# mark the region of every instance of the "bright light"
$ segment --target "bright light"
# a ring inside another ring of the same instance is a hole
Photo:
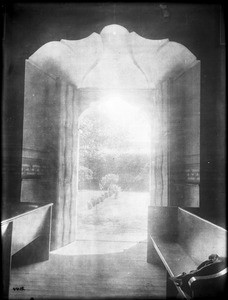
[[[102,101],[99,108],[102,113],[108,114],[109,118],[114,119],[112,120],[117,120],[121,122],[126,123],[126,121],[133,113],[134,115],[137,113],[137,109],[123,100],[117,96],[110,96],[106,101]]]
[[[137,151],[136,147],[133,151],[140,152],[149,153],[150,149],[150,124],[148,120],[143,112],[139,110],[139,108],[130,104],[126,101],[119,95],[110,95],[104,99],[100,102],[99,109],[100,113],[106,115],[115,125],[115,123],[123,129],[125,129],[131,133],[131,138],[132,142],[138,143],[139,147]]]
[[[52,251],[52,254],[59,255],[71,256],[84,255],[91,255],[104,254],[117,253],[121,253],[135,246],[138,243],[132,242],[117,242],[104,241],[90,240],[91,241],[84,240],[86,241],[81,240],[83,241],[78,241],[74,242],[56,250]]]

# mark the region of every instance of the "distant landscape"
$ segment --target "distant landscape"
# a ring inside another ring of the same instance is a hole
[[[126,192],[124,191],[120,192],[118,199],[114,199],[114,197],[110,197],[106,199],[92,208],[88,210],[87,202],[94,197],[99,197],[102,193],[102,191],[88,190],[81,190],[79,194],[77,205],[77,240],[100,240],[123,241],[139,241],[147,239],[147,214],[149,202],[149,192]]]

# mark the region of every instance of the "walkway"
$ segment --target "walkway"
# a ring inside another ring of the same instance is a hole
[[[10,299],[39,299],[94,298],[106,298],[110,297],[121,298],[125,297],[136,298],[145,298],[150,297],[156,299],[165,297],[165,272],[162,267],[149,264],[146,261],[146,241],[136,243],[132,242],[78,241],[51,253],[49,261],[13,269],[12,273],[10,289]],[[16,291],[12,288],[24,286],[24,291]]]

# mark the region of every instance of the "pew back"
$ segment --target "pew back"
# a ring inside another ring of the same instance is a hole
[[[178,292],[180,297],[187,299],[190,298],[177,284],[174,289],[172,282],[168,278],[179,275],[183,272],[187,273],[197,268],[199,264],[208,259],[209,255],[213,254],[217,254],[221,257],[226,257],[226,230],[183,209],[178,207],[156,207],[150,206],[148,212],[148,238],[147,251],[148,255],[147,260],[150,263],[162,262],[167,271],[167,295],[176,297]],[[193,210],[196,211],[198,207]]]
[[[207,259],[210,254],[217,254],[222,257],[226,257],[226,237],[227,231],[224,229],[216,225],[193,214],[181,208],[178,208],[178,242],[182,247],[192,258],[197,264],[199,264]]]

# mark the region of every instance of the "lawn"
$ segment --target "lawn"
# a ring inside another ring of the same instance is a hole
[[[117,200],[112,197],[106,199],[92,208],[88,210],[87,202],[92,198],[100,196],[102,192],[100,191],[83,190],[79,192],[79,196],[77,204],[77,239],[100,240],[136,241],[145,240],[147,236],[147,214],[149,202],[149,193],[145,192],[121,192]]]

